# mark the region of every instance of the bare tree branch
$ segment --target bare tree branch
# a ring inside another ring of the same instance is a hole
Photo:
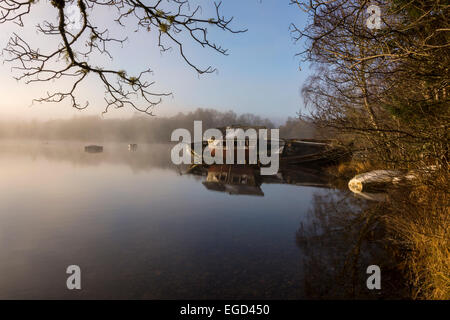
[[[127,38],[121,39],[111,35],[108,27],[101,30],[90,17],[91,13],[102,6],[115,8],[116,13],[110,20],[121,26],[134,26],[136,31],[156,32],[158,36],[158,45],[163,53],[174,45],[185,62],[199,74],[211,73],[217,70],[211,66],[200,67],[184,52],[185,42],[190,41],[203,47],[211,49],[220,54],[226,55],[228,51],[208,38],[208,28],[217,28],[227,32],[240,33],[247,30],[235,30],[230,27],[233,18],[224,18],[220,13],[221,3],[214,3],[214,17],[205,18],[200,5],[191,10],[191,0],[156,0],[152,1],[130,0],[52,0],[51,4],[57,13],[57,24],[44,19],[36,28],[39,33],[47,37],[59,36],[59,44],[48,52],[42,47],[34,48],[19,34],[14,33],[3,52],[9,56],[4,60],[13,64],[13,69],[20,73],[15,78],[28,84],[35,82],[46,82],[63,78],[72,79],[72,86],[68,91],[51,93],[33,101],[59,103],[68,98],[74,108],[83,109],[89,106],[88,102],[81,104],[78,100],[76,92],[81,82],[91,75],[95,76],[104,85],[106,106],[104,112],[108,111],[110,107],[119,108],[127,106],[151,115],[153,108],[161,102],[163,98],[172,94],[150,90],[154,82],[147,79],[153,73],[148,67],[135,76],[128,75],[125,70],[106,68],[92,64],[89,59],[97,54],[112,59],[109,47],[114,44],[123,46]],[[32,14],[35,1],[0,0],[0,24],[12,22],[24,27],[23,17]],[[81,18],[80,28],[74,31],[70,24],[70,18],[65,10],[69,5],[79,10]]]

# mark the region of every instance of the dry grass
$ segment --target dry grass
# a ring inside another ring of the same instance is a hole
[[[450,300],[450,222],[447,185],[448,173],[442,173],[428,178],[416,186],[405,196],[405,190],[393,192],[389,206],[389,212],[386,216],[386,222],[392,236],[393,243],[402,248],[403,268],[412,289],[412,299],[437,299]]]
[[[372,163],[368,162],[357,161],[353,160],[348,162],[342,162],[336,166],[328,167],[327,169],[327,173],[337,178],[344,179],[349,179],[360,173],[369,171],[376,167]]]
[[[373,163],[353,160],[348,162],[342,162],[336,166],[328,167],[326,170],[327,173],[331,178],[334,186],[341,189],[348,189],[348,181],[356,175],[365,172],[373,170],[377,167]]]
[[[449,173],[447,169],[442,169],[438,172],[427,173],[415,180],[412,186],[394,189],[389,191],[389,201],[383,205],[380,214],[384,217],[393,251],[398,251],[400,267],[403,271],[411,292],[411,298],[416,299],[439,300],[450,300],[450,212],[448,187]],[[359,161],[351,161],[329,169],[329,174],[339,179],[348,179],[360,173],[371,171],[381,166],[374,163]]]

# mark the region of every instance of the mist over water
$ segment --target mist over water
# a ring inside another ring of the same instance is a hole
[[[224,127],[230,125],[264,126],[271,129],[276,127],[271,120],[252,114],[244,114],[238,115],[232,111],[222,112],[211,109],[198,109],[192,112],[179,114],[169,117],[155,117],[138,115],[127,119],[107,119],[97,116],[88,116],[65,119],[42,121],[10,121],[0,120],[0,139],[58,140],[96,142],[114,142],[165,143],[170,141],[170,136],[175,129],[184,128],[193,132],[194,121],[202,121],[203,130],[211,128]],[[280,138],[313,138],[315,134],[314,126],[309,123],[290,118],[280,127]]]
[[[185,174],[186,170],[170,163],[170,145],[159,144],[139,145],[137,152],[129,152],[125,143],[104,144],[104,153],[94,154],[85,153],[81,142],[29,142],[17,141],[0,141],[0,273],[0,298],[50,299],[63,298],[214,299],[228,298],[232,299],[340,297],[349,294],[334,278],[333,270],[343,265],[349,245],[346,238],[322,236],[320,241],[310,232],[327,229],[323,223],[319,229],[313,227],[321,216],[324,203],[332,207],[334,202],[348,203],[347,209],[354,215],[367,204],[346,191],[304,186],[306,173],[285,171],[259,184],[264,196],[236,195],[207,189],[203,183],[205,175]],[[69,291],[66,287],[66,267],[73,264],[80,265],[82,272],[82,291]],[[370,249],[358,264],[357,295],[370,298],[375,294],[365,290],[365,262],[372,257]],[[322,278],[317,276],[317,268],[322,268]],[[324,247],[324,238],[333,243]],[[319,177],[317,185],[327,185]],[[334,248],[334,255],[329,255],[330,248]],[[327,214],[341,215],[331,210]]]

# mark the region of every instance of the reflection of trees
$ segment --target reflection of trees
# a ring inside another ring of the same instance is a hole
[[[304,278],[304,295],[313,298],[376,298],[382,297],[399,298],[403,296],[400,290],[398,273],[394,270],[396,265],[391,251],[385,245],[383,240],[385,236],[378,203],[368,202],[354,197],[348,192],[335,191],[325,194],[316,194],[314,198],[313,209],[308,213],[307,220],[301,224],[296,234],[296,243],[302,251]],[[381,267],[382,290],[367,290],[366,283],[367,277],[366,270],[368,266],[373,264]]]

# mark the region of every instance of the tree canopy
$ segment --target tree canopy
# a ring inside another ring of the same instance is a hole
[[[374,158],[396,165],[406,165],[427,159],[430,163],[448,163],[449,87],[450,45],[449,2],[441,0],[379,0],[375,1],[355,0],[328,0],[293,1],[308,14],[308,21],[302,29],[292,24],[293,37],[304,44],[304,50],[299,53],[302,58],[313,63],[314,71],[303,89],[303,94],[317,124],[334,128],[342,135],[346,134],[358,142],[362,149],[371,151]],[[369,28],[373,14],[370,5],[379,8],[379,28]]]

